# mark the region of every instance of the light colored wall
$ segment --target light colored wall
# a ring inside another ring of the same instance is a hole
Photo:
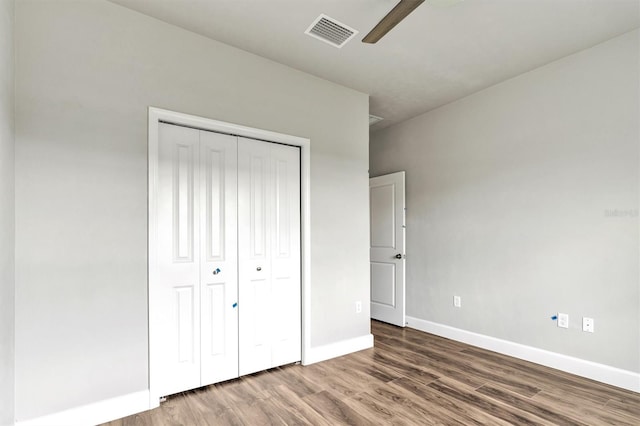
[[[0,0],[0,425],[12,424],[14,412],[14,284],[14,210],[14,93],[14,0]]]
[[[312,347],[369,334],[368,311],[356,316],[353,301],[369,299],[368,249],[368,96],[202,37],[104,1],[23,1],[16,5],[17,60],[16,65],[16,227],[16,416],[22,420],[147,388],[147,220],[147,109],[149,105],[311,139]]]
[[[635,31],[552,63],[468,97],[372,135],[370,149],[371,176],[407,170],[407,315],[632,371],[640,372],[640,336],[639,221],[639,32]],[[570,315],[570,329],[559,329],[549,317],[561,311]],[[595,334],[581,332],[582,315],[595,318]],[[453,308],[453,294],[462,296],[462,309]],[[613,217],[606,214],[617,209],[629,217]]]

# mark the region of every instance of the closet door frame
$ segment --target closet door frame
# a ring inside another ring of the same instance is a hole
[[[306,364],[306,358],[310,353],[310,263],[310,139],[259,129],[153,107],[149,107],[148,114],[148,326],[149,340],[148,344],[149,366],[149,409],[159,406],[161,396],[156,385],[157,379],[162,372],[162,366],[158,364],[156,342],[164,332],[151,321],[157,308],[154,284],[158,278],[158,256],[156,250],[158,237],[157,233],[158,225],[157,220],[159,137],[159,126],[161,122],[233,135],[269,142],[280,143],[300,147],[301,235],[301,319],[302,364]]]

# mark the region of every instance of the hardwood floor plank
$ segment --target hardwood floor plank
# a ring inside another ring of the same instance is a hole
[[[206,387],[183,393],[182,397],[189,408],[197,425],[202,425],[213,426],[219,423],[220,419],[225,419],[225,424],[236,425],[242,425],[243,423],[230,407],[225,404],[220,404],[220,399],[212,398],[210,390]]]
[[[397,372],[394,374],[391,369],[387,375],[380,370],[376,372],[377,368],[370,368],[349,359],[353,357],[341,357],[336,359],[328,361],[326,365],[337,373],[341,378],[347,382],[350,387],[358,392],[364,392],[392,380],[400,376]]]
[[[393,369],[381,364],[374,359],[374,349],[370,349],[358,352],[349,356],[341,357],[341,361],[345,367],[354,371],[361,371],[362,373],[372,377],[383,383],[387,383],[402,376],[400,373]]]
[[[278,376],[280,380],[284,384],[297,395],[301,397],[319,392],[324,389],[321,386],[317,385],[312,381],[300,374],[301,370],[300,366],[293,365],[288,367],[280,368]]]
[[[258,391],[262,391],[270,389],[281,384],[281,380],[278,374],[279,368],[275,368],[245,376],[243,378],[250,386],[258,390]]]
[[[572,418],[560,413],[544,404],[539,403],[528,398],[524,398],[514,393],[509,392],[490,385],[485,385],[476,390],[477,392],[502,402],[521,411],[527,412],[541,418],[548,420],[554,424],[558,424],[580,426],[588,426],[576,418]]]
[[[280,417],[289,424],[301,425],[306,424],[321,426],[330,426],[331,424],[294,392],[284,385],[280,385],[269,390],[271,396],[270,400],[278,408]]]
[[[345,424],[357,426],[362,425],[370,425],[371,423],[368,419],[362,416],[346,404],[339,398],[330,393],[330,391],[323,391],[316,394],[310,395],[303,398],[310,406],[332,424]]]
[[[616,413],[620,413],[629,416],[640,418],[640,402],[636,402],[635,398],[621,399],[615,398],[610,400],[606,403],[605,408],[610,411]]]
[[[628,426],[637,426],[640,422],[640,417],[630,417],[625,414],[608,411],[606,408],[600,405],[593,405],[581,398],[580,396],[569,393],[560,396],[544,391],[534,397],[533,400],[546,403],[556,411],[572,417],[580,419],[591,426],[603,426],[607,425]]]
[[[252,426],[287,425],[286,421],[280,416],[279,411],[270,400],[260,400],[248,410],[249,416],[244,410],[243,413],[244,423],[248,426]]]
[[[310,374],[318,377],[316,380],[309,378],[311,380],[315,383],[321,384],[324,390],[330,390],[335,394],[341,395],[343,397],[349,397],[366,390],[366,387],[361,383],[356,383],[337,373],[325,363],[322,363],[311,366],[315,370]],[[304,369],[298,372],[300,374],[308,377],[309,373]]]
[[[526,396],[530,397],[538,393],[541,389],[528,383],[517,376],[511,374],[507,375],[499,373],[500,366],[494,364],[489,368],[485,368],[485,365],[480,363],[470,363],[465,359],[460,357],[456,354],[443,353],[428,348],[423,345],[409,342],[404,347],[414,353],[419,354],[434,362],[439,362],[459,371],[463,371],[467,374],[477,378],[483,382],[490,381],[500,383],[509,389]],[[398,344],[402,343],[399,339],[393,338],[388,338],[387,341],[391,344]]]
[[[432,335],[409,328],[402,328],[400,332],[398,327],[386,324],[383,328],[377,329],[372,326],[373,333],[378,337],[386,337],[399,338],[409,343],[414,343],[443,351],[449,353],[458,352],[468,348],[468,345],[438,336]]]
[[[409,378],[401,378],[392,382],[391,386],[396,387],[406,392],[411,392],[420,398],[423,402],[423,407],[433,415],[443,418],[444,424],[448,424],[448,419],[467,425],[509,425],[509,423],[493,416],[465,402],[458,399],[452,398],[430,387],[416,382]]]
[[[418,420],[415,424],[426,425],[463,425],[467,424],[454,418],[444,410],[439,410],[437,405],[426,406],[425,401],[413,393],[407,391],[401,387],[397,386],[393,381],[375,390],[376,394],[388,401],[390,404],[401,405],[404,412],[411,417]]]
[[[512,424],[523,425],[536,425],[541,423],[531,419],[518,409],[512,409],[500,404],[495,403],[489,399],[483,397],[475,392],[453,386],[449,383],[445,383],[439,380],[429,384],[428,386],[448,396],[473,406],[493,416]]]
[[[368,392],[364,392],[356,395],[345,400],[345,403],[361,415],[369,420],[369,424],[406,425],[419,424],[405,417],[405,414],[394,408],[394,404],[390,404],[385,400],[381,398],[377,398]]]
[[[395,369],[404,375],[412,377],[416,379],[423,378],[422,382],[426,384],[440,377],[444,376],[451,377],[474,388],[478,387],[485,383],[486,381],[460,370],[450,367],[445,363],[438,361],[434,361],[422,355],[405,348],[389,345],[381,342],[377,342],[375,357],[390,367]]]
[[[212,425],[239,426],[251,426],[247,423],[243,422],[241,416],[232,409],[230,409],[213,418]]]

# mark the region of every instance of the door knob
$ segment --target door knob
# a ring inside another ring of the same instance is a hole
[[[398,253],[400,254],[396,254],[395,257],[397,259],[401,259],[403,258],[402,254]]]
[[[262,268],[258,266],[256,269],[257,271],[261,271],[262,269]]]

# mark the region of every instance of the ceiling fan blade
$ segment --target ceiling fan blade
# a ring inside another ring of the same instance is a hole
[[[365,43],[375,43],[378,41],[392,29],[415,9],[426,0],[401,0],[361,41]]]

